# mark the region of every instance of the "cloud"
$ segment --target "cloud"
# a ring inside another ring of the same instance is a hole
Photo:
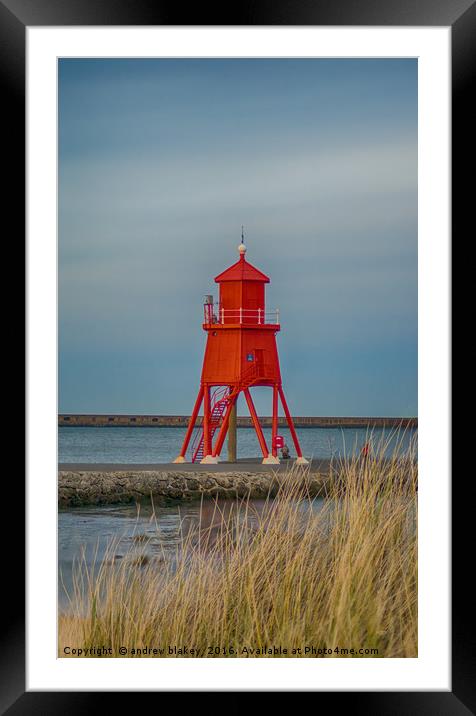
[[[269,307],[280,306],[284,326],[279,341],[285,363],[296,349],[312,367],[324,346],[355,356],[355,367],[345,364],[351,380],[352,371],[386,372],[372,361],[365,369],[364,348],[371,345],[375,354],[416,356],[417,286],[417,163],[416,98],[401,100],[401,87],[395,95],[386,83],[362,87],[336,84],[310,98],[304,81],[295,91],[275,78],[262,94],[259,82],[244,102],[217,103],[220,97],[234,95],[215,74],[203,87],[204,95],[197,104],[184,92],[174,100],[174,84],[183,68],[173,67],[165,90],[169,103],[165,106],[147,95],[150,79],[137,85],[117,77],[113,86],[80,82],[80,91],[62,97],[63,116],[59,176],[59,297],[60,343],[64,368],[63,395],[76,395],[85,377],[73,355],[81,355],[94,374],[94,356],[107,356],[118,377],[126,367],[120,356],[127,356],[130,371],[140,364],[142,370],[162,369],[169,383],[179,379],[179,367],[186,365],[187,350],[199,364],[204,338],[201,328],[203,295],[216,291],[212,278],[235,260],[240,228],[244,222],[249,260],[272,277],[267,292]],[[417,395],[408,360],[401,375],[401,389],[408,404]],[[106,402],[113,389],[98,376],[95,385]],[[176,411],[166,385],[161,388],[168,395],[165,412]],[[180,384],[178,389],[185,404],[189,389]],[[328,406],[336,398],[327,392]]]

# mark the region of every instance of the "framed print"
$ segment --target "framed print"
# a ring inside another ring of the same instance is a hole
[[[8,99],[5,136],[12,137],[24,153],[12,163],[8,197],[19,214],[25,209],[27,280],[26,607],[18,575],[8,593],[11,617],[2,650],[2,713],[94,711],[115,691],[312,691],[346,708],[360,702],[368,713],[476,713],[471,598],[456,560],[468,542],[468,500],[450,491],[450,237],[465,231],[471,200],[458,165],[470,152],[469,85],[474,71],[475,3],[467,1],[409,8],[396,1],[377,9],[372,3],[241,9],[234,18],[191,11],[185,24],[173,8],[155,3],[32,3],[0,1],[2,74]],[[298,481],[297,493],[286,496],[287,475]],[[99,540],[114,535],[103,551]],[[357,522],[362,532],[347,537]]]

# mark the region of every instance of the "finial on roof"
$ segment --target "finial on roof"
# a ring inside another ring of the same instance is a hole
[[[243,257],[246,252],[246,247],[244,243],[244,228],[242,224],[241,239],[241,243],[238,247],[238,250],[241,257]]]

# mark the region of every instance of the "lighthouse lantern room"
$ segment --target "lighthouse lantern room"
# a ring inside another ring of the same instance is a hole
[[[240,393],[243,392],[259,442],[265,464],[279,464],[277,452],[280,443],[278,434],[278,399],[281,401],[296,451],[298,464],[306,464],[307,460],[303,456],[290,412],[283,392],[276,339],[276,334],[280,330],[279,311],[267,311],[265,304],[265,285],[271,280],[246,260],[246,248],[243,242],[238,246],[239,260],[214,278],[219,285],[219,301],[216,305],[211,295],[205,296],[203,329],[208,333],[199,390],[180,454],[173,462],[184,462],[190,445],[191,462],[218,463],[229,425],[230,415]],[[266,442],[250,392],[253,386],[269,386],[272,390],[272,436],[270,450]],[[203,402],[203,419],[192,441],[192,434]]]

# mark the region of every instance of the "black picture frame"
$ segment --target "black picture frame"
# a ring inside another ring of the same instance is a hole
[[[8,214],[14,218],[11,231],[18,246],[24,246],[24,223],[19,219],[25,212],[25,28],[35,26],[148,25],[220,25],[451,26],[452,48],[452,235],[461,242],[472,225],[474,182],[466,179],[465,166],[474,167],[474,116],[470,111],[471,81],[476,75],[476,0],[358,0],[338,0],[301,0],[291,3],[281,0],[244,3],[240,6],[217,9],[197,4],[186,10],[182,4],[148,0],[0,0],[0,74],[4,99],[2,115],[4,143],[13,150],[9,169],[5,204]],[[467,580],[474,516],[474,488],[465,484],[464,489],[456,490],[452,498],[452,532],[453,576],[452,599],[452,691],[372,692],[320,692],[314,694],[316,708],[322,708],[323,699],[330,699],[333,713],[360,708],[370,715],[410,714],[453,715],[476,713],[476,653],[474,596]],[[5,603],[3,628],[0,633],[0,714],[57,714],[102,713],[111,708],[111,692],[25,692],[25,640],[24,573],[21,561],[21,546],[16,539],[15,550],[6,550],[4,572],[8,576],[8,588],[2,589]],[[15,487],[15,500],[18,505],[24,497],[21,483]],[[235,710],[241,706],[243,694],[239,693],[228,708]],[[127,707],[130,698],[137,698],[137,694],[121,693],[122,705]]]

